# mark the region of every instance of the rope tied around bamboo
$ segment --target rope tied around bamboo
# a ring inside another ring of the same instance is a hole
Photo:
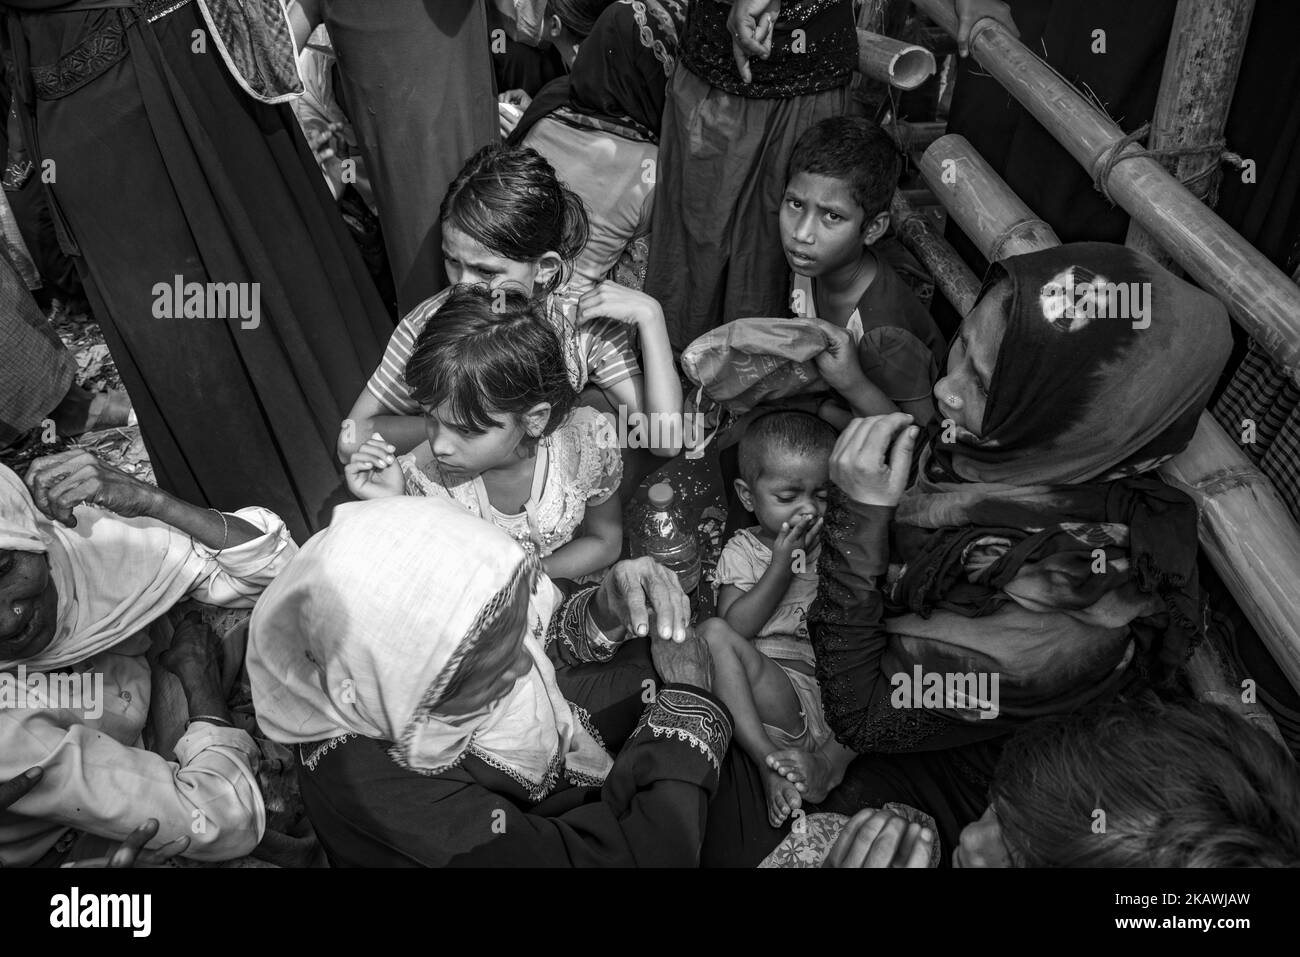
[[[1200,171],[1178,180],[1182,185],[1196,193],[1195,187],[1218,170],[1220,163],[1226,161],[1239,168],[1245,163],[1239,154],[1226,149],[1226,139],[1220,138],[1205,145],[1158,148],[1141,147],[1128,150],[1151,133],[1152,124],[1148,121],[1133,131],[1126,134],[1102,155],[1098,161],[1093,183],[1094,187],[1113,206],[1118,205],[1110,194],[1108,183],[1114,167],[1125,160],[1146,157],[1162,160],[1170,159],[1174,160],[1198,156],[1213,156],[1218,162],[1209,163]],[[1207,206],[1214,206],[1218,196],[1206,194],[1205,201]],[[1216,184],[1211,184],[1211,192],[1217,192]]]

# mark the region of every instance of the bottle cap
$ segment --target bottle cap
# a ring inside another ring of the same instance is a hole
[[[668,507],[672,504],[674,497],[674,493],[671,485],[666,482],[661,482],[651,486],[648,491],[648,499],[651,505],[656,508],[663,509]]]

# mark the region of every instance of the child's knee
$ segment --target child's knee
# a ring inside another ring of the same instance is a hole
[[[704,641],[712,653],[734,651],[737,642],[744,639],[720,617],[714,617],[696,626],[696,636]]]

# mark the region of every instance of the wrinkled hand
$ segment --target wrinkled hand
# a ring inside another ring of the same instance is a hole
[[[69,527],[75,527],[77,523],[72,510],[83,502],[108,509],[123,517],[134,517],[151,514],[159,494],[157,489],[108,465],[86,450],[76,449],[38,459],[30,467],[26,480],[37,508],[47,516]]]
[[[657,672],[664,682],[685,684],[708,690],[712,689],[712,661],[706,643],[692,631],[683,642],[651,641],[652,661]]]
[[[934,835],[931,830],[885,810],[868,809],[858,813],[850,820],[832,848],[823,866],[828,867],[867,868],[925,868],[929,866]]]
[[[353,453],[344,469],[347,486],[354,496],[360,499],[374,499],[402,495],[405,490],[404,478],[395,456],[396,448],[376,432]]]
[[[338,159],[338,148],[343,124],[339,122],[331,122],[325,128],[304,130],[307,141],[315,156],[318,164],[323,165],[333,159]]]
[[[848,330],[821,319],[815,319],[823,334],[827,347],[813,359],[820,374],[831,387],[842,394],[848,394],[865,379],[858,357],[857,347]]]
[[[606,280],[597,284],[579,299],[577,305],[577,320],[579,324],[585,324],[595,318],[606,318],[630,325],[638,325],[644,322],[663,319],[661,307],[654,298],[640,291]]]
[[[137,828],[109,855],[62,865],[67,868],[120,868],[161,866],[182,853],[188,848],[190,841],[189,836],[183,836],[165,844],[156,850],[145,850],[145,845],[156,836],[160,826],[156,819],[150,819]]]
[[[6,809],[35,787],[42,780],[43,770],[39,767],[32,767],[18,777],[0,783],[0,810]]]
[[[598,625],[607,632],[621,626],[638,637],[649,634],[653,620],[658,637],[680,643],[686,641],[691,612],[689,600],[673,572],[648,557],[619,561],[608,570],[596,594],[592,612]]]
[[[981,19],[991,18],[1004,25],[1014,37],[1019,37],[1019,32],[1011,15],[1010,5],[1000,0],[955,0],[955,9],[958,19],[957,43],[960,56],[965,57],[969,55],[969,45],[972,29]]]
[[[780,0],[735,0],[727,24],[733,43],[733,57],[743,82],[752,83],[752,74],[749,64],[751,56],[766,60],[771,53],[773,29],[780,13]]]
[[[830,478],[850,499],[868,505],[896,506],[906,491],[918,428],[912,425],[913,417],[903,412],[853,420],[839,438],[830,458]]]
[[[206,673],[220,675],[221,665],[221,643],[218,637],[197,611],[191,611],[186,613],[175,629],[170,647],[159,656],[159,662],[165,669],[183,680],[194,675]]]

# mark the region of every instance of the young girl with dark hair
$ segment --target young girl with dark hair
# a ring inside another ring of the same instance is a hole
[[[485,284],[494,291],[512,288],[545,301],[545,314],[561,342],[570,383],[579,394],[590,385],[583,400],[633,413],[681,414],[681,386],[674,369],[662,312],[653,298],[609,282],[575,300],[566,290],[574,259],[587,242],[588,226],[581,199],[557,180],[552,166],[533,149],[494,146],[481,149],[468,161],[447,192],[440,210],[444,260],[451,283]],[[406,381],[405,370],[417,337],[451,294],[447,289],[407,314],[394,332],[381,363],[344,422],[337,451],[345,463],[371,433],[378,432],[400,452],[407,452],[425,439],[419,404]],[[680,450],[680,435],[651,450],[670,457]],[[673,430],[657,430],[656,435],[673,436]],[[636,355],[639,347],[644,373]]]
[[[458,286],[446,297],[436,322],[426,326],[416,342],[405,376],[416,402],[423,410],[427,440],[398,460],[395,447],[376,432],[353,455],[345,470],[350,490],[363,500],[405,494],[446,497],[502,528],[539,558],[550,578],[577,580],[601,571],[617,559],[621,548],[621,505],[616,494],[623,470],[612,427],[604,417],[590,408],[574,408],[576,400],[559,342],[537,303],[515,290]]]

